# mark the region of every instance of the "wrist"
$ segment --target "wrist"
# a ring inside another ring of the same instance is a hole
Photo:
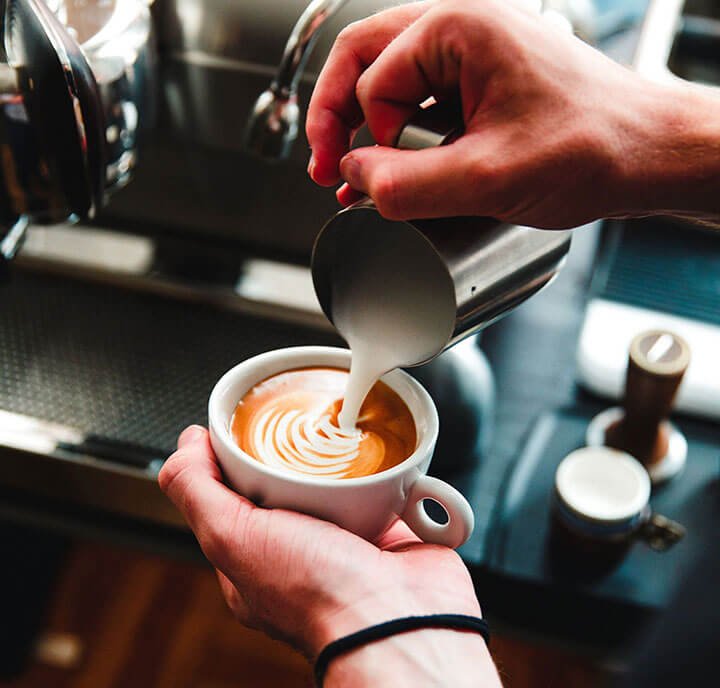
[[[478,633],[448,629],[422,628],[388,637],[364,645],[337,657],[329,663],[323,684],[324,688],[358,688],[370,685],[391,685],[397,688],[421,688],[425,686],[452,686],[459,688],[481,685],[493,688],[500,685],[496,671],[483,637]]]
[[[443,629],[422,628],[368,643],[334,659],[328,668],[324,685],[328,688],[338,685],[346,688],[369,685],[419,686],[446,685],[448,679],[460,688],[468,678],[477,677],[476,668],[484,665],[488,676],[497,676],[482,635],[471,632]],[[418,591],[410,584],[399,584],[355,595],[337,603],[323,614],[316,615],[308,654],[313,661],[324,647],[337,639],[389,620],[405,617],[449,613],[481,617],[481,610],[469,578],[463,586],[457,580]]]
[[[328,644],[340,638],[377,624],[397,618],[445,613],[462,614],[481,617],[481,610],[471,583],[459,589],[440,586],[433,590],[416,591],[410,586],[396,586],[380,589],[361,595],[354,596],[351,601],[340,602],[316,617],[313,629],[308,655],[313,658]]]
[[[720,180],[720,97],[709,88],[681,82],[675,82],[668,84],[647,84],[634,95],[633,115],[621,125],[624,129],[618,152],[621,162],[617,167],[618,173],[617,183],[622,201],[613,216],[634,217],[653,215],[670,215],[701,218],[717,218],[720,214],[717,197]]]

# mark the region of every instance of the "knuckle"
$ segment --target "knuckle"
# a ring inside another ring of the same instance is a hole
[[[467,27],[470,13],[467,4],[464,0],[444,0],[436,5],[432,14],[432,22],[427,22],[428,30],[448,37],[465,36],[468,32]],[[471,13],[475,24],[487,21],[488,13],[481,7],[475,7]]]
[[[346,25],[338,34],[335,41],[334,49],[338,50],[353,49],[352,47],[356,42],[362,32],[364,21],[362,20],[356,20]]]
[[[244,502],[238,500],[232,503],[231,507],[215,514],[212,519],[204,521],[200,527],[196,529],[196,536],[203,551],[210,562],[219,569],[226,571],[231,569],[237,573],[236,569],[253,556],[252,533],[250,529],[253,523],[254,509]]]
[[[184,450],[178,450],[166,460],[158,476],[158,481],[161,489],[171,498],[199,539],[200,533],[207,530],[207,525],[203,516],[203,500],[192,487],[196,474],[191,462],[186,461]]]
[[[372,75],[372,69],[369,68],[363,72],[358,79],[355,86],[355,95],[358,102],[364,110],[366,107],[371,93]]]
[[[589,163],[603,159],[604,147],[601,142],[595,131],[579,128],[569,138],[568,151],[570,158],[580,160],[584,163]]]
[[[326,111],[318,107],[314,107],[311,113],[310,110],[306,119],[305,128],[306,137],[311,146],[316,146],[318,142],[323,142],[328,133],[328,116]]]
[[[162,491],[167,494],[179,484],[187,467],[183,450],[178,450],[168,457],[164,463],[158,475],[158,482]]]
[[[501,173],[497,165],[492,162],[488,157],[477,157],[468,163],[468,176],[474,186],[478,186],[485,189],[492,188],[496,183]]]
[[[227,530],[217,525],[215,521],[203,524],[203,526],[195,531],[196,537],[201,548],[207,559],[216,567],[224,571],[231,540]]]
[[[458,32],[461,33],[467,31],[466,27],[468,15],[468,11],[465,3],[460,3],[453,0],[446,1],[440,6],[440,10],[437,16],[438,28],[444,31]]]
[[[237,525],[239,520],[237,514],[220,513],[214,515],[212,519],[206,519],[194,529],[197,540],[207,559],[217,568],[223,571],[234,570],[237,566],[235,559],[236,551],[243,538],[241,529],[239,533]]]

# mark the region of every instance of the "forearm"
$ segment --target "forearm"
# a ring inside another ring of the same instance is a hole
[[[619,183],[625,190],[625,216],[665,215],[713,224],[720,223],[720,96],[714,89],[683,83],[659,86],[649,85],[646,91],[638,96],[643,103],[635,111],[634,121],[629,124],[627,142],[621,153],[624,157],[618,168],[621,174]]]

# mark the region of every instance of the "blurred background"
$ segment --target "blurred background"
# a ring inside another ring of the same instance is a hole
[[[315,186],[306,175],[308,148],[303,132],[305,106],[333,39],[344,25],[388,5],[380,0],[333,2],[316,37],[284,48],[307,3],[296,0],[28,0],[4,3],[4,44],[22,58],[23,71],[8,56],[2,65],[0,135],[7,160],[2,175],[0,257],[0,520],[4,564],[0,570],[0,684],[20,688],[190,688],[310,686],[310,667],[288,647],[239,626],[224,606],[214,576],[182,519],[157,488],[156,475],[185,425],[206,422],[207,396],[222,372],[251,355],[292,344],[342,344],[316,303],[309,267],[313,238],[337,208],[333,192]],[[461,549],[494,632],[493,652],[507,688],[608,685],[625,674],[644,632],[668,603],[717,516],[720,374],[713,356],[720,343],[720,239],[710,232],[663,220],[600,222],[576,232],[565,266],[553,284],[494,325],[413,371],[437,403],[443,425],[432,471],[461,490],[474,506],[477,530]],[[678,334],[693,351],[689,370],[680,372],[672,419],[684,469],[653,488],[651,508],[683,528],[678,544],[635,533],[611,557],[588,558],[578,542],[558,546],[555,536],[553,476],[562,457],[585,444],[588,424],[609,406],[633,411],[625,383],[630,341],[646,329]],[[656,79],[681,78],[714,85],[720,83],[720,9],[710,0],[546,0],[544,8],[614,58]],[[298,98],[257,102],[273,81],[286,80]],[[90,73],[99,86],[99,100],[82,87]],[[27,85],[35,79],[43,96],[31,97]],[[81,151],[77,138],[82,127],[88,143]],[[64,34],[63,52],[50,39]]]

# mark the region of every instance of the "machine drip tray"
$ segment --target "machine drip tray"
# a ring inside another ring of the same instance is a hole
[[[207,423],[206,406],[210,391],[223,372],[242,360],[270,349],[295,345],[343,345],[333,332],[222,310],[215,307],[58,276],[16,270],[11,284],[2,287],[3,306],[0,310],[0,485],[93,505],[116,512],[173,523],[179,522],[154,483],[158,463],[174,450],[178,433],[190,423]]]
[[[488,570],[499,577],[545,590],[549,596],[561,594],[565,604],[622,604],[650,610],[665,607],[678,581],[720,522],[720,434],[691,421],[675,421],[688,438],[688,460],[684,472],[665,485],[654,490],[651,502],[653,510],[681,523],[688,530],[685,538],[667,552],[656,552],[643,542],[635,542],[620,560],[609,566],[591,566],[582,553],[559,549],[552,535],[551,506],[555,471],[561,460],[570,452],[584,445],[586,426],[600,408],[585,410],[563,410],[541,416],[531,430],[518,459],[511,468],[498,501],[490,531]]]
[[[190,423],[206,423],[206,403],[210,391],[222,373],[240,361],[264,351],[280,347],[311,344],[340,345],[340,340],[329,332],[222,311],[212,307],[60,277],[17,272],[11,285],[2,288],[3,305],[0,314],[0,409],[72,427],[99,442],[106,439],[110,446],[125,447],[130,454],[135,446],[144,458],[154,452],[163,457],[173,450],[179,432]]]

